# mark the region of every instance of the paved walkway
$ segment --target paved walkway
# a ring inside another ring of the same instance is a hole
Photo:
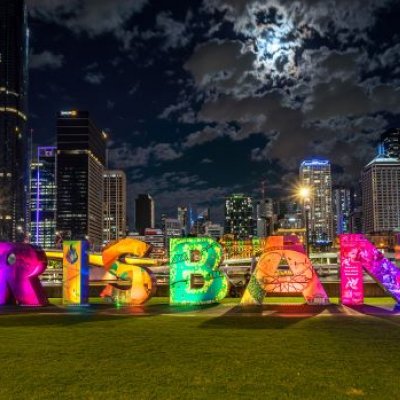
[[[218,304],[199,306],[171,306],[167,304],[152,304],[141,306],[117,306],[105,304],[94,304],[87,306],[65,306],[51,305],[43,307],[0,306],[0,316],[11,315],[79,315],[148,316],[166,315],[175,316],[184,316],[191,317],[195,316],[226,317],[281,317],[296,318],[319,317],[359,317],[372,316],[383,317],[387,316],[400,317],[400,310],[396,310],[393,305],[386,304],[376,305],[366,305],[355,307],[350,307],[338,305],[316,306],[297,304],[265,304],[262,306],[249,306],[243,307],[237,304],[223,303],[225,304]]]

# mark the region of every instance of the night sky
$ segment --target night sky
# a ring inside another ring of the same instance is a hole
[[[110,132],[110,167],[124,169],[128,178],[128,213],[132,224],[134,197],[139,193],[150,193],[155,199],[158,216],[163,212],[175,218],[177,205],[212,206],[212,220],[221,221],[223,198],[233,192],[244,192],[259,198],[261,181],[266,181],[267,196],[288,196],[302,159],[312,157],[329,158],[333,164],[334,184],[355,184],[359,178],[362,166],[374,156],[379,135],[388,128],[400,125],[400,1],[370,0],[304,0],[300,1],[202,0],[28,0],[30,33],[30,125],[34,130],[35,144],[54,144],[56,115],[59,110],[78,109],[88,110],[99,127]]]

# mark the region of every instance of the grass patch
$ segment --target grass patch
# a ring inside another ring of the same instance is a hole
[[[156,399],[348,399],[398,399],[400,364],[400,320],[396,317],[373,317],[357,318],[349,317],[291,318],[223,316],[219,317],[166,315],[137,317],[122,315],[102,315],[98,313],[54,315],[21,313],[0,316],[0,352],[2,363],[0,374],[0,398],[5,399]],[[169,299],[155,298],[151,304],[166,304]],[[226,299],[227,303],[240,299]]]

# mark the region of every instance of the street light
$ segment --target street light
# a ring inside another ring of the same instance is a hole
[[[304,200],[309,198],[311,194],[311,188],[306,186],[304,186],[299,188],[299,192],[298,193],[300,198],[302,198]]]
[[[303,204],[303,208],[305,224],[305,241],[306,253],[308,257],[310,252],[309,249],[310,246],[309,241],[309,221],[310,201],[312,192],[312,188],[308,186],[303,186],[298,189],[298,197],[302,200]]]

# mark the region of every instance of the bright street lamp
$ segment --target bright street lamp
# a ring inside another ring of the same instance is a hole
[[[300,187],[298,191],[298,194],[301,199],[303,199],[303,201],[309,199],[309,198],[311,194],[311,188],[306,186],[302,186],[304,187]]]
[[[302,200],[305,226],[305,241],[306,253],[308,257],[310,252],[309,247],[310,247],[309,240],[309,219],[310,203],[312,191],[312,188],[308,186],[303,186],[298,189],[298,197]]]

